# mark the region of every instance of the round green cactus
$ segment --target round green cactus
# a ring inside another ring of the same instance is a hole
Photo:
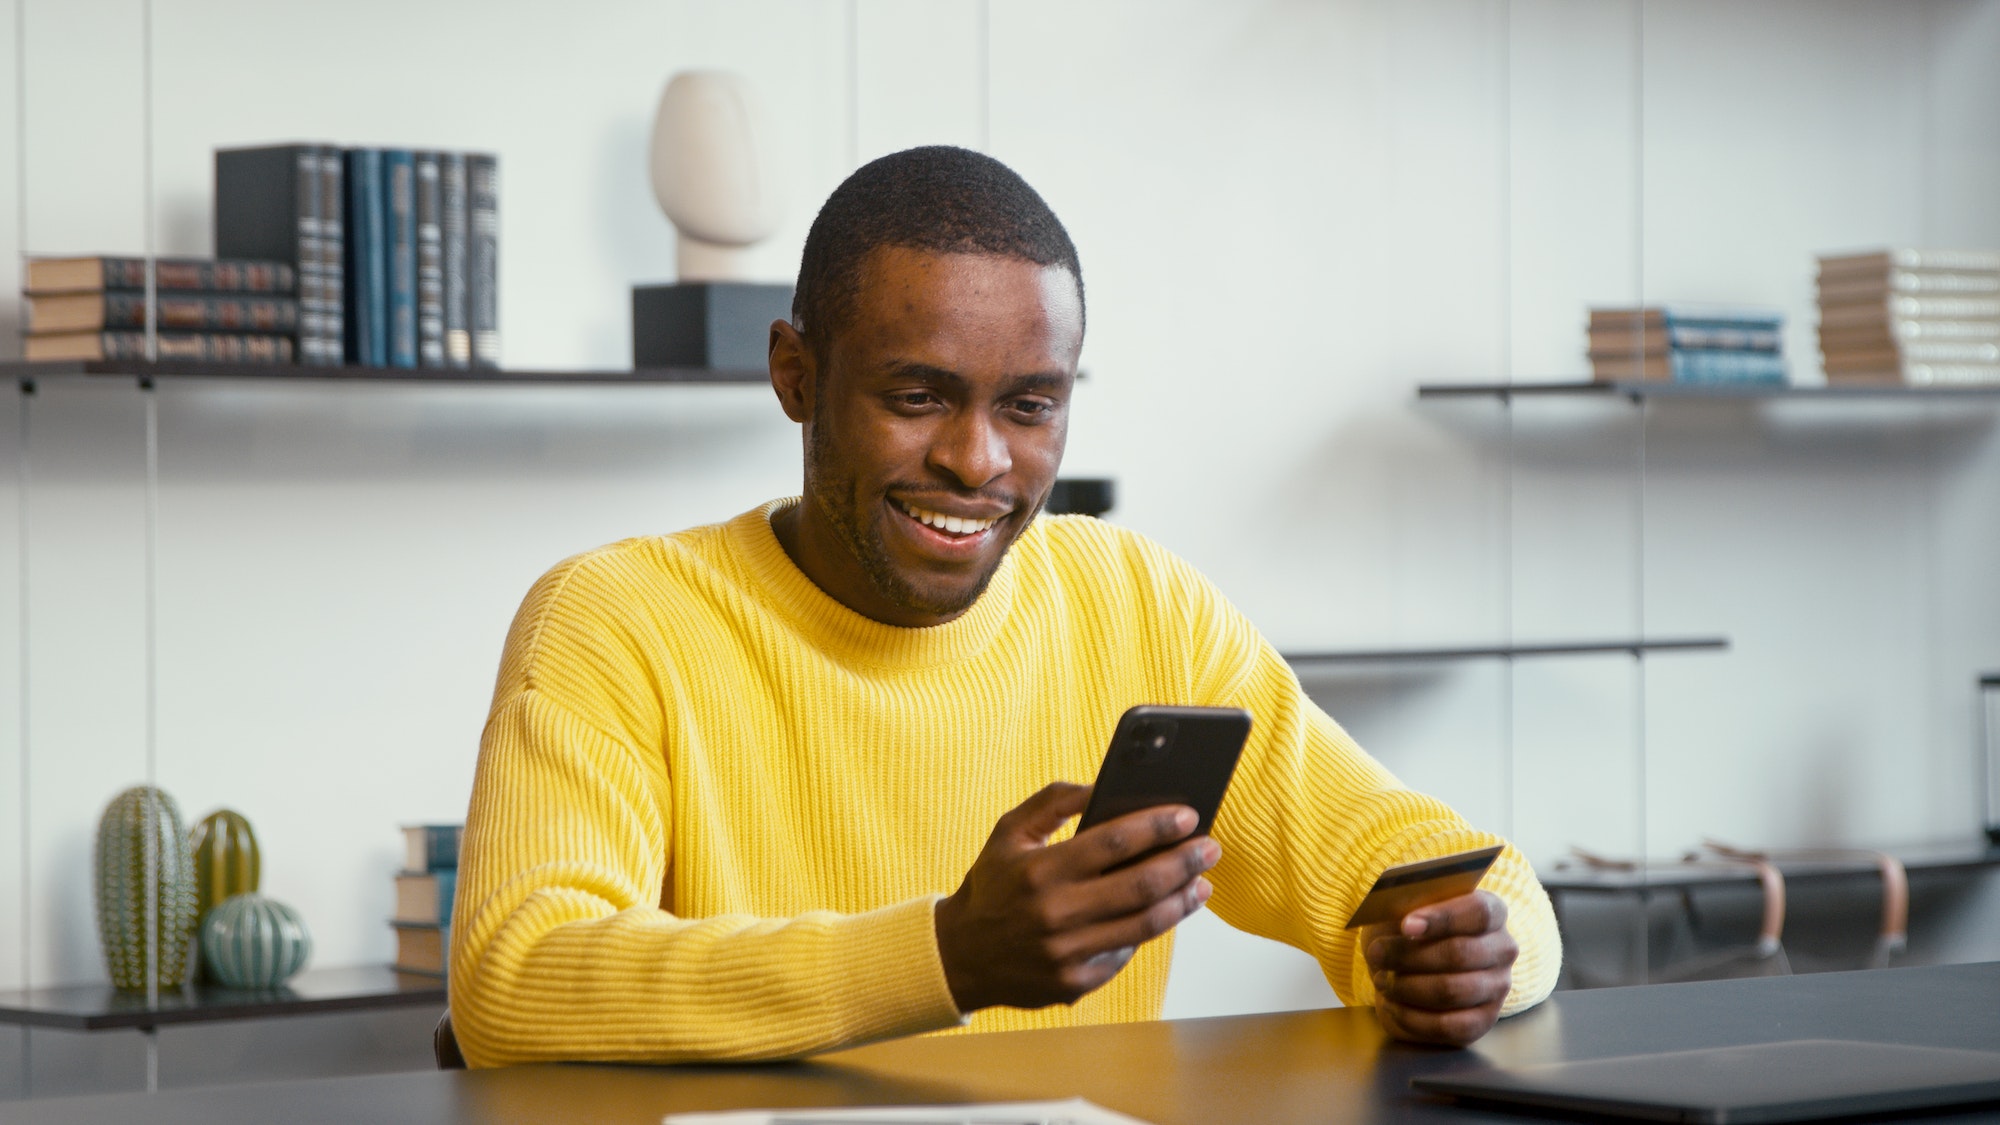
[[[162,990],[179,989],[186,981],[189,949],[197,919],[197,901],[193,864],[177,806],[169,795],[154,786],[137,786],[119,793],[107,807],[98,827],[95,857],[95,897],[98,928],[112,982],[120,990],[146,990],[150,979]]]
[[[276,987],[303,967],[311,953],[311,939],[299,914],[291,907],[254,892],[232,896],[210,911],[202,926],[201,947],[209,971],[221,984],[237,989],[266,989]]]

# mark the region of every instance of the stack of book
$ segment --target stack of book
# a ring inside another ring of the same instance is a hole
[[[1716,306],[1651,306],[1635,308],[1592,308],[1588,328],[1588,353],[1595,381],[1656,380],[1703,384],[1783,385],[1789,380],[1783,352],[1783,313],[1770,310]]]
[[[396,935],[397,951],[393,968],[398,971],[443,976],[449,960],[451,918],[462,824],[407,825],[404,829],[406,848],[405,869],[395,876],[396,908],[391,923]]]
[[[490,154],[291,144],[215,152],[215,226],[218,252],[266,255],[296,264],[301,278],[301,362],[409,368],[498,368],[501,343],[497,321],[498,207],[497,160]]]
[[[283,262],[168,258],[153,260],[153,323],[158,360],[287,363],[293,361],[300,317],[295,268]],[[147,261],[128,257],[30,258],[24,271],[25,327],[24,359],[32,360],[148,360]]]
[[[1870,383],[1905,385],[1975,384],[2000,382],[2000,251],[1921,251],[1904,249],[1818,258],[1819,337],[1829,384]]]

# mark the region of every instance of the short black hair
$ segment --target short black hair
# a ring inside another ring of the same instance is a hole
[[[850,311],[862,261],[878,247],[893,246],[938,253],[987,253],[1066,269],[1076,281],[1081,310],[1083,285],[1077,251],[1065,228],[1039,194],[1019,174],[991,156],[951,145],[915,147],[865,163],[840,184],[822,206],[807,235],[792,306],[794,323],[822,355],[834,329]]]

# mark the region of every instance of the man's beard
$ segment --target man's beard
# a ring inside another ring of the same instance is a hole
[[[969,589],[923,589],[910,582],[892,563],[878,523],[867,518],[859,506],[855,479],[842,470],[821,436],[824,428],[815,424],[808,441],[806,472],[807,493],[804,502],[815,506],[857,560],[877,593],[894,606],[917,614],[952,619],[972,607],[984,593],[1012,545],[1010,541],[993,564]],[[934,486],[895,486],[912,493],[936,491]]]

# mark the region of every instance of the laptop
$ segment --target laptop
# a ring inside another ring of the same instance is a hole
[[[2000,1102],[2000,1052],[1838,1040],[1798,1040],[1525,1066],[1470,1070],[1416,1078],[1410,1083],[1416,1090],[1491,1107],[1524,1110],[1556,1110],[1638,1120],[1728,1125],[1802,1121]]]

